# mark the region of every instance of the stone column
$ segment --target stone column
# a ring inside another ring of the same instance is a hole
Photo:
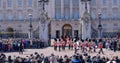
[[[47,17],[45,12],[44,12],[40,15],[39,28],[39,37],[42,42],[44,42],[44,46],[48,46],[48,38],[49,40],[48,35],[48,24]]]

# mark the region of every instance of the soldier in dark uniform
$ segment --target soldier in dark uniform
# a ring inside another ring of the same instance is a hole
[[[113,47],[114,52],[116,52],[117,48],[117,42],[118,41],[114,40]]]
[[[23,43],[21,41],[18,45],[19,49],[19,54],[23,54]]]

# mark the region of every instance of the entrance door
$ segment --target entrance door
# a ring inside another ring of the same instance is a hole
[[[71,25],[67,24],[65,25],[64,25],[62,30],[64,30],[62,32],[64,37],[68,37],[72,36],[72,29]]]
[[[7,28],[7,31],[5,35],[7,35],[7,39],[8,37],[12,38],[14,36],[14,32],[13,28]]]

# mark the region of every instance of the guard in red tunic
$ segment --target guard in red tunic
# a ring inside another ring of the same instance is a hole
[[[59,41],[59,51],[61,51],[62,43],[62,41]]]
[[[73,49],[73,45],[74,46],[73,42],[70,42],[70,49],[74,50]]]
[[[75,51],[74,53],[77,53],[77,43],[74,43],[74,47]]]
[[[57,48],[58,45],[56,41],[52,42],[54,43],[54,49],[56,52]]]
[[[66,47],[65,41],[62,41],[62,49],[65,50],[65,45]]]
[[[70,51],[71,45],[70,47],[71,42],[68,42],[68,48]]]
[[[99,55],[100,53],[104,54],[103,49],[103,44],[101,43],[99,43],[98,47],[100,50],[99,51]]]
[[[92,42],[93,51],[96,52],[96,46],[95,42]]]
[[[81,44],[82,53],[83,53],[85,49],[85,45],[83,41]]]

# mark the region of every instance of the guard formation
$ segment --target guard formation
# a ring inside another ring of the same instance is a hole
[[[67,48],[70,50],[74,50],[74,51],[76,54],[79,49],[80,51],[81,49],[82,53],[88,52],[93,53],[93,52],[97,52],[96,49],[99,49],[98,53],[101,54],[101,53],[104,54],[103,48],[110,49],[108,50],[113,50],[115,53],[117,49],[118,50],[119,50],[120,44],[119,39],[115,38],[109,38],[95,39],[95,38],[83,40],[78,38],[74,38],[74,39],[69,37],[63,38],[62,37],[58,39],[55,38],[53,44],[54,42],[54,50],[57,51],[62,51],[60,50],[65,51],[66,47]]]

